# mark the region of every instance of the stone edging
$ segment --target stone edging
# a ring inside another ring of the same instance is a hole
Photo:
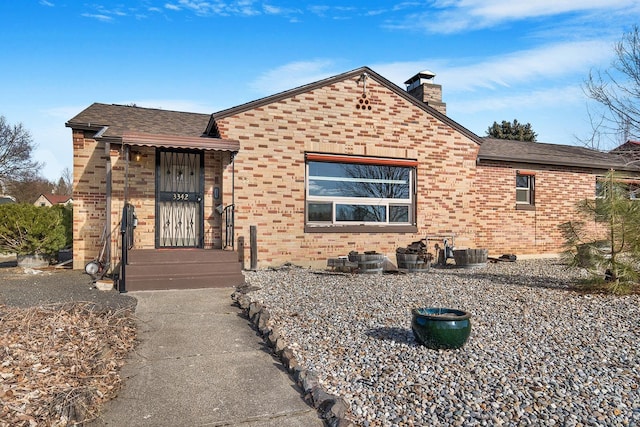
[[[283,339],[277,326],[273,324],[269,311],[258,302],[252,301],[247,294],[248,290],[240,288],[231,295],[231,297],[251,322],[274,353],[280,360],[291,377],[302,390],[304,399],[315,408],[327,427],[354,427],[354,424],[344,417],[350,408],[348,403],[344,398],[327,393],[319,383],[317,376],[299,366],[293,351]]]

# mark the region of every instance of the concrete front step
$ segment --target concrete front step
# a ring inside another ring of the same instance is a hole
[[[244,283],[244,278],[241,265],[238,261],[238,253],[231,251],[191,249],[162,249],[158,250],[131,250],[129,254],[129,262],[126,268],[126,291],[147,290],[178,289],[189,289],[239,286]]]

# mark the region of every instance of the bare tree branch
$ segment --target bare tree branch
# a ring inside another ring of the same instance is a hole
[[[619,144],[630,139],[638,139],[640,135],[640,27],[634,26],[632,30],[624,34],[621,40],[614,46],[615,56],[610,68],[606,70],[592,70],[589,75],[584,85],[585,94],[604,108],[600,117],[596,119],[590,115],[593,131],[613,138]],[[593,143],[593,137],[586,139],[587,143]]]
[[[32,152],[36,147],[29,132],[20,124],[11,126],[6,121],[5,116],[0,116],[0,177],[3,181],[20,179],[21,177],[32,174],[41,168],[42,164],[37,162],[32,159]]]

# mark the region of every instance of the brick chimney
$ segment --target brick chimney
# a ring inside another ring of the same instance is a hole
[[[446,116],[446,104],[442,102],[442,86],[432,82],[436,74],[428,70],[420,72],[406,81],[407,88],[407,92],[419,100],[434,108]]]

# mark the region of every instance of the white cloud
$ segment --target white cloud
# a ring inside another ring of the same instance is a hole
[[[319,59],[312,61],[302,61],[289,63],[271,70],[267,71],[258,77],[251,85],[254,90],[264,95],[269,95],[301,86],[307,84],[315,82],[340,73],[333,70],[335,64],[332,60]]]
[[[54,7],[55,5],[52,3],[46,0],[41,0],[40,3],[41,5],[50,7]]]
[[[587,0],[581,1],[565,0],[443,0],[433,2],[429,11],[414,13],[405,17],[401,22],[390,22],[384,26],[391,29],[412,30],[421,30],[432,33],[449,34],[460,32],[494,27],[503,23],[534,18],[554,16],[567,16],[573,14],[596,14],[594,24],[610,18],[616,13],[622,12],[627,16],[637,14],[640,10],[637,0]]]
[[[455,112],[463,114],[472,114],[482,112],[509,110],[515,111],[519,109],[542,109],[554,107],[558,105],[560,99],[563,106],[572,105],[583,105],[585,101],[585,96],[580,86],[574,85],[567,86],[550,87],[522,89],[515,91],[503,91],[499,94],[484,92],[473,98],[458,97],[450,100],[450,104],[455,106]]]
[[[526,0],[461,0],[453,3],[456,9],[473,17],[478,17],[490,20],[524,19],[533,17],[546,16],[575,12],[579,12],[597,10],[610,10],[618,8],[623,8],[636,5],[636,0],[584,0],[580,1],[570,0],[538,0],[534,1]]]
[[[529,86],[535,82],[551,82],[565,77],[578,75],[586,77],[591,67],[608,62],[613,53],[611,45],[606,41],[595,40],[553,44],[486,58],[479,62],[467,65],[473,59],[469,58],[441,59],[441,58],[373,65],[373,69],[401,86],[404,81],[418,72],[428,68],[436,73],[435,82],[446,87],[447,92],[471,91],[483,88],[493,89],[498,88],[506,88],[521,84]]]
[[[80,15],[87,18],[89,18],[96,19],[103,22],[112,22],[113,18],[110,16],[102,14],[96,14],[84,13]]]
[[[219,1],[213,2],[197,0],[178,0],[178,4],[168,3],[164,5],[166,9],[177,11],[182,10],[189,10],[199,16],[207,17],[208,16],[226,16],[233,15],[252,16],[261,14],[261,10],[254,6],[255,0],[239,0],[226,3]]]

